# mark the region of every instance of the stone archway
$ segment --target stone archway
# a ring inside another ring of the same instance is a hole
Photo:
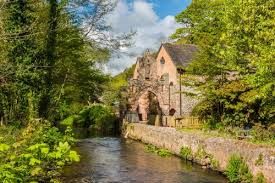
[[[162,113],[161,104],[159,100],[159,97],[154,93],[150,91],[145,91],[140,95],[136,101],[136,105],[135,103],[136,109],[137,114],[138,112],[139,120],[142,122],[153,125],[160,125],[161,123],[161,119]]]
[[[137,92],[139,93],[132,98],[133,100],[132,107],[131,107],[134,112],[137,108],[140,102],[140,99],[145,98],[143,99],[148,98],[148,94],[150,93],[154,96],[155,96],[158,101],[160,107],[163,112],[164,108],[163,109],[164,104],[163,99],[161,95],[158,95],[158,92],[151,89],[152,88],[147,88],[145,89],[141,90],[143,91]]]

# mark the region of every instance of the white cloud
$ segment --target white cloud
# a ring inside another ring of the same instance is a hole
[[[108,17],[107,22],[112,25],[114,33],[117,34],[131,31],[132,30],[136,31],[136,35],[133,39],[134,44],[130,47],[122,50],[127,53],[123,54],[118,58],[116,54],[105,67],[106,71],[112,74],[116,74],[135,63],[137,57],[141,55],[146,49],[157,50],[160,45],[162,41],[166,41],[168,38],[179,26],[175,21],[174,16],[168,16],[162,19],[159,18],[154,10],[153,4],[148,2],[145,0],[135,0],[131,3],[129,3],[125,0],[119,0],[118,4],[116,8],[112,14]]]

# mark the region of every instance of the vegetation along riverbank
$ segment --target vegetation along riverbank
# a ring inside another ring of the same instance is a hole
[[[202,134],[194,133],[186,131],[179,131],[173,128],[161,127],[154,126],[135,123],[124,123],[124,130],[123,134],[128,138],[141,141],[144,143],[149,144],[147,148],[148,151],[158,154],[161,156],[166,156],[172,153],[185,159],[200,164],[204,168],[208,168],[223,172],[228,178],[230,182],[244,182],[242,181],[251,182],[262,182],[257,179],[260,179],[264,182],[274,182],[274,156],[275,150],[273,146],[253,144],[252,143],[229,138],[214,136],[209,136]]]
[[[51,0],[47,1],[19,0],[14,1],[2,0],[0,4],[0,137],[0,182],[10,183],[41,182],[60,182],[59,177],[63,166],[79,160],[79,155],[70,148],[76,143],[72,132],[75,126],[96,129],[96,131],[107,131],[111,128],[115,119],[112,107],[104,104],[93,104],[100,103],[103,91],[108,87],[111,77],[100,70],[97,66],[109,60],[111,52],[127,45],[130,34],[121,34],[112,36],[108,34],[110,28],[104,21],[105,16],[109,14],[116,6],[115,2],[106,0],[86,1],[63,1]],[[107,34],[111,39],[104,39]],[[92,35],[100,33],[96,38]]]
[[[81,162],[81,156],[73,149],[77,144],[77,139],[106,134],[118,135],[122,128],[125,136],[148,143],[147,151],[168,158],[171,152],[187,160],[201,164],[205,169],[209,168],[223,172],[231,183],[275,183],[275,25],[275,0],[194,0],[190,1],[120,0],[0,0],[0,183],[27,183],[62,182],[61,176],[64,168],[73,163]],[[118,149],[110,151],[113,162],[118,159],[117,153],[122,145],[128,153],[127,143],[121,143],[120,139],[101,139],[104,144]],[[134,165],[135,174],[143,165],[133,163],[131,154],[130,168]],[[145,159],[154,159],[153,155],[141,153],[141,162]],[[108,151],[98,143],[93,138],[94,147]],[[174,5],[178,10],[167,11]],[[169,176],[176,172],[169,170]],[[122,126],[122,121],[127,122],[126,126]],[[181,174],[179,166],[176,173]],[[212,176],[210,180],[214,181],[216,176]],[[84,148],[91,154],[90,148]],[[194,178],[190,176],[191,181],[196,182]],[[85,134],[76,132],[84,130]],[[175,180],[180,181],[181,175]],[[179,165],[181,160],[175,160]],[[207,178],[203,173],[202,179]],[[223,180],[223,176],[216,179]]]

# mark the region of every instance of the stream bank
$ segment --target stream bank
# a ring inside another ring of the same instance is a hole
[[[175,128],[161,127],[147,125],[136,123],[123,123],[123,133],[126,137],[159,147],[167,149],[175,155],[180,155],[181,148],[186,148],[190,149],[193,155],[197,155],[199,151],[200,156],[196,156],[194,160],[197,163],[205,167],[206,166],[217,170],[222,172],[225,171],[226,167],[231,156],[235,154],[238,154],[242,156],[246,162],[253,175],[257,175],[258,173],[262,173],[269,183],[275,183],[275,178],[274,174],[275,170],[275,149],[271,147],[267,147],[262,145],[258,145],[242,141],[231,139],[227,139],[220,137],[209,137],[207,136],[177,131]],[[261,162],[262,163],[258,164],[259,158],[261,158]],[[215,167],[213,165],[215,161]]]
[[[75,150],[77,150],[81,156],[81,161],[65,168],[63,176],[63,181],[67,183],[226,183],[227,181],[225,177],[214,171],[203,169],[199,166],[183,160],[175,156],[165,157],[161,157],[153,153],[146,152],[146,146],[139,142],[133,140],[116,137],[103,137],[99,138],[90,138],[81,140],[77,145]]]

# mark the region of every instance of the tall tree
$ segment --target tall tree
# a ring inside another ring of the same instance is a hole
[[[2,54],[6,56],[5,61],[7,65],[5,72],[9,75],[4,79],[6,84],[9,80],[9,84],[4,86],[2,95],[1,102],[4,111],[6,111],[4,118],[7,120],[25,119],[29,118],[36,117],[36,111],[38,98],[37,97],[40,88],[38,83],[40,82],[42,72],[41,74],[39,70],[40,61],[39,57],[39,53],[36,41],[34,37],[35,30],[34,23],[36,19],[34,15],[33,10],[37,4],[31,1],[19,0],[14,1],[8,1],[2,6],[3,10],[1,12],[6,18],[2,20],[4,28],[3,32],[6,36],[5,38],[4,36],[6,49]]]
[[[266,125],[274,122],[275,113],[274,98],[274,83],[275,77],[274,62],[274,46],[275,32],[273,23],[275,19],[274,15],[275,5],[274,1],[268,0],[261,1],[239,0],[194,0],[188,8],[176,17],[177,21],[183,24],[182,28],[178,29],[172,37],[178,40],[179,43],[190,43],[198,45],[200,49],[197,59],[188,67],[189,74],[203,76],[205,82],[194,82],[199,88],[204,97],[204,102],[196,108],[200,110],[200,114],[204,114],[209,117],[216,116],[215,120],[224,122],[225,124],[238,125],[260,122]]]
[[[42,117],[54,122],[61,119],[73,111],[98,100],[103,90],[103,83],[109,78],[96,67],[97,63],[108,60],[112,51],[117,50],[122,46],[126,46],[128,43],[129,34],[118,35],[120,36],[110,34],[111,28],[107,23],[105,17],[112,11],[116,4],[114,0],[82,0],[78,1],[72,0],[63,0],[59,1],[55,0],[42,1],[28,0],[16,0],[14,1],[1,1],[0,6],[0,27],[0,45],[1,49],[0,74],[0,95],[1,99],[0,104],[0,119],[7,121],[26,121],[30,118],[37,117]]]
[[[46,37],[45,57],[46,74],[47,72],[46,76],[45,80],[46,80],[44,92],[40,105],[40,107],[39,112],[41,117],[48,118],[51,116],[50,110],[51,108],[51,103],[54,101],[51,101],[51,95],[53,84],[53,75],[52,77],[54,67],[56,60],[56,53],[57,31],[58,23],[59,19],[58,4],[57,0],[49,0],[49,11],[47,36]]]

